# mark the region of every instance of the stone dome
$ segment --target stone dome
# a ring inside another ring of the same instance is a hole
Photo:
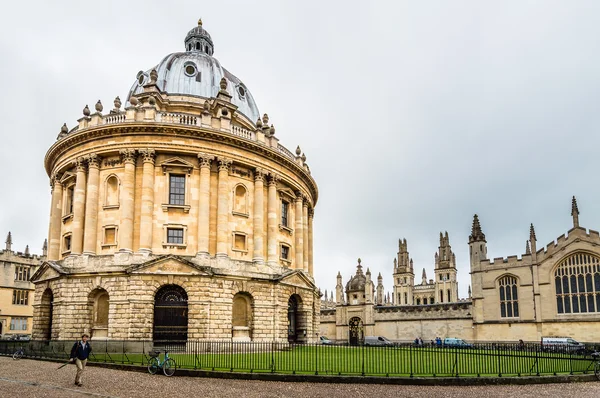
[[[366,277],[362,271],[362,267],[360,263],[360,258],[357,266],[357,270],[355,275],[347,282],[346,287],[346,291],[349,292],[360,291],[364,291],[366,283]]]
[[[158,75],[156,83],[160,91],[169,95],[181,95],[205,98],[215,98],[220,90],[220,80],[225,77],[227,84],[227,91],[232,97],[231,102],[238,107],[238,111],[245,116],[254,124],[261,115],[252,95],[243,82],[223,67],[217,59],[212,56],[214,49],[212,39],[209,34],[202,26],[202,22],[200,20],[198,26],[189,31],[185,39],[186,52],[177,52],[168,55],[154,67],[137,73],[136,80],[131,87],[127,100],[127,106],[132,95],[136,95],[144,92],[143,86],[150,82],[150,72],[155,69]]]

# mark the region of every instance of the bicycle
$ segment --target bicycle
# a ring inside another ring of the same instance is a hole
[[[594,364],[594,373],[599,381],[600,381],[600,351],[599,353],[598,351],[591,354],[592,360],[592,361],[596,362]]]
[[[165,351],[164,361],[161,362],[159,356],[161,351],[150,351],[149,354],[151,358],[149,361],[148,368],[149,373],[153,375],[157,373],[159,369],[162,369],[165,376],[171,376],[175,373],[176,367],[176,363],[174,359],[170,358],[167,351]]]
[[[24,355],[24,348],[22,347],[20,347],[17,351],[13,353],[13,357],[12,355],[13,360],[17,360],[22,358]]]

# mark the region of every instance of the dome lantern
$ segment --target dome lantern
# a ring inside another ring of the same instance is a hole
[[[185,45],[186,51],[190,52],[194,51],[204,53],[212,56],[214,52],[214,46],[210,35],[202,26],[202,20],[199,18],[198,25],[189,31],[185,39]]]

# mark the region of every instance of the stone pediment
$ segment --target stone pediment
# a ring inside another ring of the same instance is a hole
[[[178,256],[169,255],[169,256],[160,257],[141,264],[135,265],[126,270],[127,273],[136,274],[155,274],[192,275],[212,275],[210,268],[197,265]]]
[[[300,271],[293,271],[289,273],[282,276],[280,280],[280,283],[296,286],[304,288],[316,288],[315,284],[303,273]]]
[[[31,278],[31,282],[34,283],[48,280],[55,279],[65,274],[65,273],[59,265],[52,262],[44,262]]]
[[[168,159],[161,163],[161,166],[163,170],[163,174],[169,171],[186,171],[190,175],[194,167],[194,165],[178,157],[174,157]]]

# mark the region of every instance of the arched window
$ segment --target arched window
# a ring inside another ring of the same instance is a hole
[[[428,301],[426,297],[424,298],[423,299],[423,304],[426,305],[428,304]]]
[[[238,184],[234,190],[234,204],[233,209],[234,213],[242,215],[248,215],[247,202],[248,202],[247,197],[247,191],[244,185]]]
[[[444,294],[443,290],[441,290],[439,291],[440,297],[440,303],[443,303],[444,301]]]
[[[109,296],[105,289],[98,288],[91,292],[88,300],[91,319],[91,338],[108,338],[109,310]]]
[[[421,301],[418,297],[416,300],[416,305],[420,305],[421,303]]]
[[[119,187],[120,183],[116,175],[112,175],[107,178],[106,182],[105,197],[105,207],[119,207]]]
[[[557,305],[557,310],[559,314],[581,313],[596,313],[600,312],[600,259],[595,256],[585,253],[575,253],[560,262],[555,271],[555,285]]]
[[[519,317],[518,298],[518,292],[517,279],[512,276],[505,276],[499,279],[500,310],[502,318],[511,317]]]
[[[451,294],[451,290],[449,289],[447,289],[447,300],[448,302],[452,302]]]

